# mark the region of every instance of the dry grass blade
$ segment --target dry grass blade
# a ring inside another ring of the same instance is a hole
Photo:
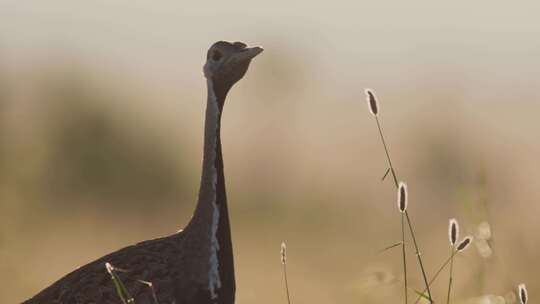
[[[408,304],[408,284],[407,269],[405,244],[405,218],[408,225],[415,248],[417,259],[418,259],[425,285],[428,290],[430,301],[432,303],[431,293],[423,265],[422,259],[419,253],[418,246],[410,218],[406,210],[406,204],[401,215],[401,224],[402,246],[402,254],[404,277],[404,300],[405,304]],[[394,168],[392,162],[386,142],[378,116],[379,110],[378,102],[373,91],[370,88],[365,90],[371,112],[374,116],[377,126],[381,141],[383,145],[389,167],[389,171],[392,175],[395,185],[399,190],[399,185],[396,173]],[[385,175],[385,177],[388,173],[388,170]]]
[[[378,251],[378,253],[382,253],[393,248],[398,247],[396,246],[400,246],[404,243],[401,242],[400,242],[393,244],[386,247]]]
[[[147,281],[141,280],[137,280],[137,282],[138,282],[145,285],[149,287],[150,291],[151,291],[154,302],[154,304],[159,304],[157,298],[154,287],[153,288],[153,283]]]

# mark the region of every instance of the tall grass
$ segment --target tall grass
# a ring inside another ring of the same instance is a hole
[[[436,272],[435,274],[429,282],[430,287],[435,281],[442,272],[453,260],[455,255],[466,250],[472,242],[472,236],[467,236],[459,243],[448,259],[444,262],[443,263]],[[417,304],[421,299],[422,298],[426,298],[425,293],[426,293],[426,289],[421,293],[417,293],[419,294],[415,302],[413,303]]]
[[[422,292],[415,290],[418,296],[414,303],[416,304],[423,298],[428,300],[430,304],[434,303],[431,291],[431,286],[446,267],[450,264],[448,288],[446,295],[446,304],[451,303],[451,294],[454,281],[453,271],[454,269],[454,257],[468,248],[473,240],[472,236],[465,237],[461,242],[457,243],[459,236],[459,228],[457,220],[453,219],[449,221],[448,235],[451,247],[450,255],[441,265],[429,282],[421,255],[411,219],[407,207],[409,202],[407,186],[404,182],[400,182],[391,158],[388,145],[382,129],[380,118],[380,106],[374,91],[370,89],[365,90],[368,107],[376,123],[378,132],[386,157],[388,168],[383,177],[383,181],[390,173],[398,193],[397,205],[401,215],[401,243],[387,247],[385,250],[396,246],[401,245],[402,253],[404,282],[404,302],[407,304],[408,300],[408,284],[405,233],[405,220],[412,240],[425,287]],[[518,297],[521,304],[526,304],[528,300],[528,295],[527,290],[524,284],[518,285]]]
[[[458,221],[454,218],[449,220],[449,240],[451,248],[450,259],[449,282],[448,284],[447,299],[446,303],[449,304],[450,302],[451,290],[453,281],[453,277],[454,251],[456,250],[456,246],[457,240],[459,236],[459,228]]]
[[[404,274],[404,302],[408,303],[408,290],[407,267],[406,254],[405,231],[404,223],[406,218],[406,220],[414,245],[415,251],[422,274],[423,279],[427,290],[430,303],[433,303],[431,293],[421,255],[412,223],[408,212],[405,208],[401,213],[401,224],[402,246],[402,254]],[[370,111],[375,119],[382,145],[383,145],[389,167],[387,171],[392,175],[395,186],[398,191],[398,195],[401,195],[403,191],[398,180],[397,175],[390,156],[389,149],[384,136],[379,118],[379,112],[380,108],[376,97],[374,91],[370,89],[366,89],[365,91]]]

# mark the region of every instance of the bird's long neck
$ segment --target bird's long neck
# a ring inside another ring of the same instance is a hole
[[[207,80],[208,94],[205,119],[204,132],[203,166],[198,201],[194,216],[192,220],[193,224],[206,224],[210,222],[214,207],[226,207],[226,198],[224,180],[223,161],[221,147],[221,137],[220,133],[221,125],[221,119],[225,95],[218,97],[215,91],[212,81]]]
[[[228,90],[224,90],[214,84],[212,80],[207,80],[208,94],[204,132],[204,149],[202,174],[198,201],[196,209],[189,228],[196,234],[200,241],[206,244],[202,250],[208,250],[210,267],[209,271],[210,289],[213,297],[234,299],[234,268],[226,194],[220,132],[221,116],[226,95]]]

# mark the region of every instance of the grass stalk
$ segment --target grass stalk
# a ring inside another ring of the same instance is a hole
[[[452,247],[451,252],[450,264],[449,277],[448,290],[447,295],[447,299],[446,303],[449,304],[450,302],[451,291],[453,280],[453,261],[454,261],[453,257],[454,247]]]
[[[431,286],[436,280],[440,274],[448,265],[453,259],[453,258],[457,253],[457,251],[454,251],[452,255],[442,264],[436,272],[435,274],[429,282],[429,284],[427,285]],[[416,300],[414,303],[415,304],[416,304],[420,301],[423,296],[420,295]],[[422,295],[426,293],[427,289],[424,289],[422,293]]]
[[[425,284],[428,295],[428,298],[431,304],[433,304],[433,301],[430,288],[430,283],[428,283],[427,277],[419,249],[414,231],[409,215],[407,211],[405,211],[405,215],[407,220],[407,222],[411,235],[415,249],[415,253],[417,257],[419,265],[421,269],[422,276]]]
[[[114,266],[113,266],[109,263],[105,263],[105,265],[106,269],[111,276],[111,278],[113,282],[117,293],[121,300],[123,304],[133,304],[135,303],[133,298],[129,293],[127,289],[119,277],[116,273]]]
[[[433,303],[431,292],[423,263],[417,242],[413,227],[407,209],[402,215],[402,223],[401,227],[402,231],[402,249],[403,265],[404,273],[405,303],[407,303],[408,295],[408,282],[407,275],[405,243],[405,227],[403,218],[405,218],[412,238],[415,249],[418,262],[420,266],[424,282],[427,290],[430,303]],[[374,115],[379,133],[381,141],[383,145],[386,156],[392,177],[395,185],[398,190],[399,188],[399,184],[396,172],[392,163],[388,147],[382,129],[381,124],[379,120],[378,115]]]
[[[445,261],[437,271],[433,277],[428,283],[428,287],[432,285],[440,274],[445,268],[448,264],[452,262],[455,255],[463,251],[468,248],[468,247],[472,242],[473,238],[471,236],[467,236],[459,243],[457,247],[453,247],[453,249],[452,253],[449,258]],[[417,304],[423,296],[426,292],[427,288],[423,290],[423,291],[413,304]]]
[[[408,302],[408,293],[407,272],[406,252],[405,243],[405,218],[404,213],[401,213],[401,225],[402,243],[402,247],[401,245],[402,251],[403,264],[404,274],[404,288],[405,304],[409,303]]]
[[[459,236],[459,226],[458,221],[454,218],[453,218],[449,220],[449,226],[448,235],[451,248],[450,262],[449,279],[447,297],[447,302],[445,303],[449,304],[450,302],[451,292],[453,281],[453,270],[454,258],[453,260],[454,251],[456,251],[456,246],[457,240]]]
[[[285,289],[286,293],[287,301],[288,304],[291,304],[289,288],[287,273],[287,264],[286,259],[287,261],[286,250],[286,246],[285,242],[282,242],[281,247],[281,260],[284,278]]]

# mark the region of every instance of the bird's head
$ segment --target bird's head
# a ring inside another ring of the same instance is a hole
[[[213,44],[208,51],[207,58],[204,68],[204,74],[207,79],[212,81],[215,90],[222,91],[225,93],[238,81],[245,75],[252,59],[264,50],[260,47],[247,47],[243,42],[236,42],[232,43],[224,41],[220,41]]]

